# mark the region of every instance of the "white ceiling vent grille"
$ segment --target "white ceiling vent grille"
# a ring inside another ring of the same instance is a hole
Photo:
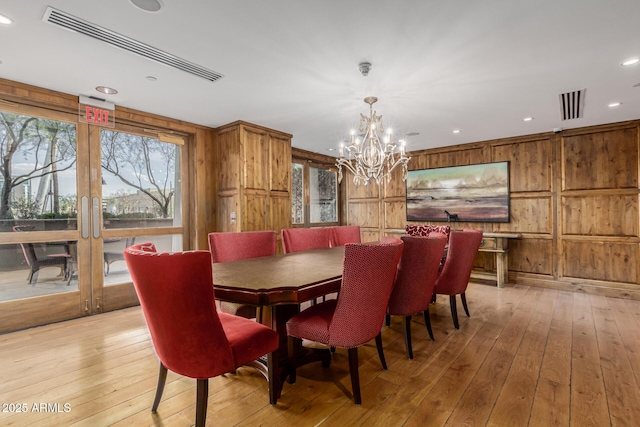
[[[151,46],[124,36],[73,16],[64,12],[57,10],[48,6],[42,20],[65,29],[85,35],[108,44],[136,54],[146,58],[177,69],[213,82],[224,76],[220,74],[172,55]]]
[[[559,99],[561,114],[561,120],[568,120],[582,118],[584,114],[584,105],[586,92],[586,88],[581,90],[559,94]]]

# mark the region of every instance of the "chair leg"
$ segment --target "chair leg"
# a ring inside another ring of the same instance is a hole
[[[267,357],[268,379],[269,383],[268,385],[269,389],[269,397],[271,405],[276,405],[278,397],[278,392],[280,389],[279,381],[278,358],[277,350],[273,352],[268,354]]]
[[[434,336],[432,330],[430,319],[429,307],[427,307],[427,308],[423,313],[427,330],[431,340],[435,342]]]
[[[410,327],[412,316],[403,316],[403,326],[405,343],[408,359],[413,359],[413,357],[411,335]]]
[[[381,333],[380,333],[376,336],[375,340],[378,353],[381,363],[383,370],[387,370],[387,367],[383,349],[382,342]]]
[[[290,336],[288,338],[288,348],[290,369],[289,380],[289,384],[295,384],[296,380],[297,362],[297,357],[301,348],[302,344],[302,339]]]
[[[454,295],[450,295],[450,302],[451,312],[455,329],[459,329],[459,325],[458,321],[457,310],[456,296]]]
[[[391,322],[391,318],[389,314],[388,313],[385,317],[385,324],[388,328],[389,327]]]
[[[465,293],[462,293],[461,295],[461,299],[465,313],[466,313],[467,317],[471,317],[470,316],[468,309],[466,300],[466,296]]]
[[[361,399],[359,378],[358,365],[358,351],[357,347],[348,349],[348,354],[350,374],[355,405],[361,405]]]
[[[208,379],[197,379],[196,407],[195,426],[198,427],[205,427],[208,399]]]
[[[161,362],[160,364],[157,388],[155,397],[151,412],[155,413],[159,405],[163,392],[166,381],[167,373],[167,369]]]

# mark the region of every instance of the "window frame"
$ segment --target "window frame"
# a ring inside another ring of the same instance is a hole
[[[337,216],[337,221],[333,222],[311,222],[310,185],[310,169],[313,168],[326,170],[337,173],[337,168],[333,164],[318,162],[308,159],[292,157],[292,169],[294,164],[301,164],[303,168],[303,223],[293,223],[293,198],[294,196],[292,188],[292,228],[299,228],[324,227],[333,226],[337,226],[341,224],[342,210],[342,185],[336,181],[336,194]]]

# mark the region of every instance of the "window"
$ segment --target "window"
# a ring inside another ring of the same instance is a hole
[[[339,221],[338,204],[339,197],[338,189],[337,174],[330,166],[320,165],[311,165],[307,162],[300,160],[294,160],[292,167],[292,225],[311,226],[337,225]]]

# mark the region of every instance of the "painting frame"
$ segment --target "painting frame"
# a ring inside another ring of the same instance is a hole
[[[467,222],[479,222],[506,223],[510,222],[510,161],[496,162],[425,169],[409,171],[406,183],[406,221]]]

